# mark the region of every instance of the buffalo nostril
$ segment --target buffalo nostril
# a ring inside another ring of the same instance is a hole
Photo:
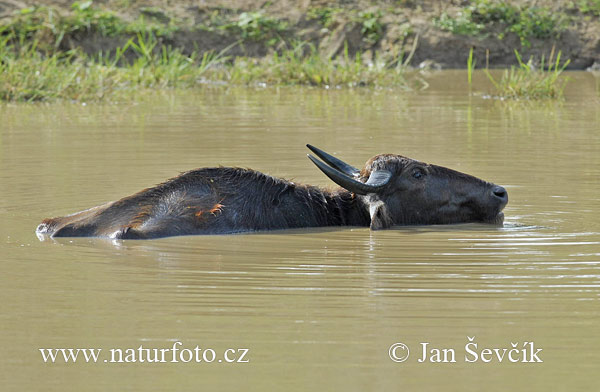
[[[508,199],[507,192],[505,188],[500,186],[494,186],[492,190],[493,195],[498,198],[503,200],[507,200]]]

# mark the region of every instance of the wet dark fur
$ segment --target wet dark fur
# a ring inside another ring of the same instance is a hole
[[[494,195],[494,189],[505,189],[469,175],[439,166],[430,165],[397,155],[383,154],[370,159],[360,173],[360,182],[366,182],[372,170],[385,169],[393,173],[392,179],[381,192],[360,196],[342,188],[332,191],[275,178],[253,170],[221,167],[200,169],[184,173],[177,177],[128,197],[68,216],[44,220],[37,228],[38,235],[57,237],[75,237],[90,236],[129,239],[141,239],[194,234],[218,234],[307,227],[340,226],[369,226],[373,229],[384,229],[394,225],[439,224],[474,222],[501,223],[503,218],[501,211],[508,199],[506,193],[500,198]],[[412,174],[418,169],[424,175],[417,179]]]
[[[202,169],[187,172],[166,182],[115,202],[110,203],[69,216],[44,220],[38,231],[56,237],[96,236],[129,239],[137,239],[192,234],[216,234],[305,227],[355,225],[366,226],[369,222],[368,214],[353,207],[357,201],[351,193],[342,189],[333,193],[311,186],[300,185],[248,169],[219,167]]]

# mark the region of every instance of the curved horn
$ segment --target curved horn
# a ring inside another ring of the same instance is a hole
[[[326,165],[308,153],[308,158],[326,175],[337,184],[346,189],[357,194],[364,195],[371,193],[376,193],[386,186],[392,176],[391,172],[384,170],[377,170],[372,172],[367,183],[359,182],[348,175],[341,172]]]
[[[310,149],[314,153],[326,163],[331,166],[348,175],[354,177],[358,177],[361,171],[352,166],[313,146],[307,143],[306,147]]]

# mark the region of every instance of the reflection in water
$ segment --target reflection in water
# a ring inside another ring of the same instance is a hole
[[[0,204],[2,251],[1,274],[3,367],[11,376],[6,383],[8,390],[31,389],[43,384],[49,389],[99,390],[122,389],[195,389],[202,384],[218,390],[270,390],[281,383],[289,390],[327,390],[440,389],[452,384],[461,390],[496,390],[521,389],[524,382],[543,389],[591,390],[600,350],[596,329],[600,318],[600,227],[596,218],[600,209],[600,142],[597,129],[600,107],[592,74],[574,74],[566,102],[536,105],[511,104],[468,95],[458,73],[448,71],[432,76],[430,89],[419,93],[362,90],[330,91],[311,89],[214,89],[148,97],[135,104],[97,105],[8,106],[0,108]],[[43,217],[61,215],[127,195],[194,167],[225,165],[249,167],[277,176],[322,186],[332,186],[305,158],[306,142],[321,146],[358,165],[377,153],[390,152],[454,168],[506,186],[511,196],[504,227],[469,225],[405,227],[373,232],[363,228],[299,230],[242,235],[168,238],[154,241],[115,241],[96,239],[58,239],[38,242],[33,231]],[[42,364],[37,347],[171,347],[174,341],[214,348],[249,347],[249,366],[223,366],[216,364]],[[511,342],[533,341],[543,349],[544,364],[466,364],[459,353],[468,336],[475,336],[481,347],[510,347]],[[423,340],[439,347],[457,347],[457,364],[418,363],[415,356],[400,364],[391,362],[387,355],[390,344],[401,341],[416,351]]]

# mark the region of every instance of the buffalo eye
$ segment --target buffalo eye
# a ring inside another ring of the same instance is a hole
[[[423,171],[419,169],[415,169],[412,173],[412,177],[416,179],[421,179],[424,175]]]

